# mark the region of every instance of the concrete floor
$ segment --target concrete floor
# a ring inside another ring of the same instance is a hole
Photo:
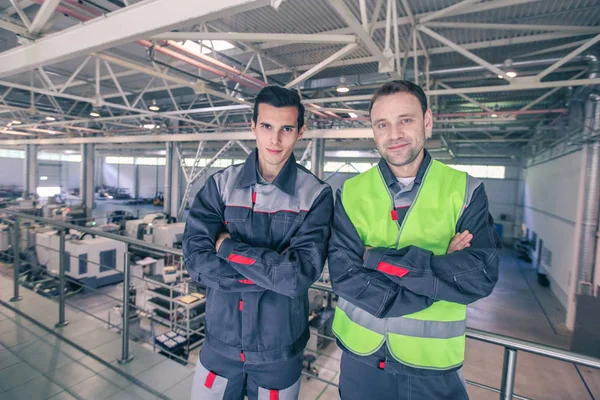
[[[529,266],[506,253],[502,255],[500,280],[491,296],[468,307],[468,327],[542,343],[561,348],[568,348],[570,337],[564,326],[564,309],[548,288],[542,288],[537,284],[535,271]],[[593,370],[520,352],[518,357],[515,393],[531,399],[600,399],[600,371]],[[66,395],[79,396],[76,388],[74,394],[68,391],[79,383],[66,387],[32,365],[27,364],[26,346],[16,347],[15,341],[20,343],[47,338],[55,339],[47,336],[35,339],[32,335],[44,333],[36,331],[14,336],[20,329],[13,324],[21,324],[21,320],[0,307],[0,320],[8,319],[13,322],[0,321],[0,367],[0,399],[20,398],[13,395],[17,388],[29,386],[23,382],[17,386],[10,384],[11,388],[3,393],[3,376],[12,377],[20,374],[18,368],[25,368],[33,388],[38,387],[52,387],[51,392],[59,390],[47,382],[42,376],[63,389],[61,398],[73,398]],[[500,384],[503,355],[503,348],[469,339],[467,343],[465,374],[468,380],[498,388]],[[305,400],[333,400],[338,398],[336,385],[339,379],[340,350],[333,343],[318,352],[315,364],[319,372],[319,377],[327,382],[303,378],[300,399]],[[78,313],[70,310],[70,319],[82,318],[86,321],[74,324],[73,336],[84,326],[95,326],[97,330],[106,333],[93,335],[100,337],[91,342],[97,352],[113,361],[118,353],[119,342],[114,333]],[[188,398],[191,369],[163,359],[162,363],[173,363],[177,376],[160,386],[160,392],[169,392],[170,398]],[[56,306],[49,301],[22,289],[25,300],[19,304],[26,312],[40,315],[40,319],[51,322],[56,319]],[[89,296],[81,299],[73,297],[74,304],[82,305],[98,316],[105,316],[110,304]],[[472,399],[498,399],[498,394],[471,385],[467,388]],[[10,279],[0,276],[0,299],[10,298]],[[141,398],[147,398],[139,394],[144,391],[134,387],[127,381],[128,385],[121,389],[122,398],[131,398],[132,393]],[[149,357],[153,360],[159,356],[150,352],[146,347],[135,343],[134,348],[142,359]],[[142,376],[150,383],[151,377],[160,375],[159,368]],[[68,361],[60,355],[54,367],[58,370]],[[45,304],[53,311],[40,314],[40,304]],[[75,350],[60,344],[60,351],[75,354]],[[132,368],[137,376],[143,372],[139,370],[143,365]],[[104,380],[96,377],[97,373],[84,379],[94,378],[104,384]],[[110,339],[101,344],[97,341],[101,337]],[[4,323],[5,329],[14,330],[3,333],[1,329]],[[32,372],[24,365],[34,368],[38,373]],[[30,324],[23,323],[25,328],[30,329]],[[33,389],[27,389],[29,395]],[[122,377],[120,383],[125,384]],[[14,366],[26,363],[20,367]]]

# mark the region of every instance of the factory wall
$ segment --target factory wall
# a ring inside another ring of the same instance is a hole
[[[134,195],[135,188],[134,175],[134,165],[122,164],[113,164],[103,163],[103,184],[106,185],[120,188],[124,188],[128,190],[130,195]],[[154,187],[154,177],[150,183],[146,180],[142,181],[140,179],[140,189],[149,186]]]
[[[577,246],[576,221],[579,208],[579,188],[582,171],[583,152],[579,151],[525,169],[524,198],[524,223],[531,232],[530,237],[535,233],[538,239],[534,256],[533,265],[538,265],[538,258],[541,270],[545,271],[551,282],[550,287],[566,309],[571,298],[569,288],[577,260]],[[540,249],[539,240],[543,240],[542,257],[538,256]]]
[[[139,196],[142,198],[154,198],[156,192],[164,192],[164,186],[165,170],[164,166],[153,166],[139,165]]]
[[[0,181],[0,186],[12,186],[14,185],[23,190],[24,182],[24,178],[25,160],[18,158],[0,158],[0,169],[2,177]]]

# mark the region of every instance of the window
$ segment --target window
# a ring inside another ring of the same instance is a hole
[[[151,166],[164,165],[166,164],[166,159],[163,157],[139,157],[135,159],[135,163],[138,165],[147,165]]]
[[[81,162],[81,155],[77,154],[65,155],[67,154],[51,153],[41,152],[37,154],[37,160],[58,161],[77,162]]]
[[[112,249],[114,250],[109,250],[100,252],[100,272],[103,272],[116,269],[116,250]]]
[[[448,164],[448,166],[458,170],[466,172],[470,175],[477,178],[500,179],[504,179],[506,167],[504,166],[477,165],[454,165]]]
[[[20,150],[0,149],[0,157],[3,158],[17,158],[24,159],[25,157],[25,151]]]
[[[37,193],[39,197],[51,197],[62,192],[60,187],[37,187]]]
[[[105,162],[108,164],[126,164],[133,165],[134,163],[134,157],[120,157],[108,156],[106,157],[105,158]]]
[[[88,271],[87,266],[87,261],[88,255],[86,254],[83,254],[79,255],[79,275],[82,275],[87,274]]]

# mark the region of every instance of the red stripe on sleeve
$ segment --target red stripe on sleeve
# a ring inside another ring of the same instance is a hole
[[[253,265],[256,261],[254,259],[240,255],[234,254],[230,254],[228,258],[228,260],[239,264],[246,265]]]
[[[377,270],[387,274],[402,277],[408,274],[409,270],[404,268],[393,265],[389,263],[383,261],[378,264],[377,269]]]

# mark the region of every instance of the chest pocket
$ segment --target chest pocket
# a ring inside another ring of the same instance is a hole
[[[287,248],[290,238],[295,234],[302,222],[305,216],[305,213],[298,210],[281,210],[272,215],[270,227],[271,227],[271,233],[273,241],[279,242]]]
[[[251,210],[245,207],[227,206],[224,211],[224,215],[226,226],[232,238],[236,239],[243,238],[247,237],[248,233],[249,217]]]

